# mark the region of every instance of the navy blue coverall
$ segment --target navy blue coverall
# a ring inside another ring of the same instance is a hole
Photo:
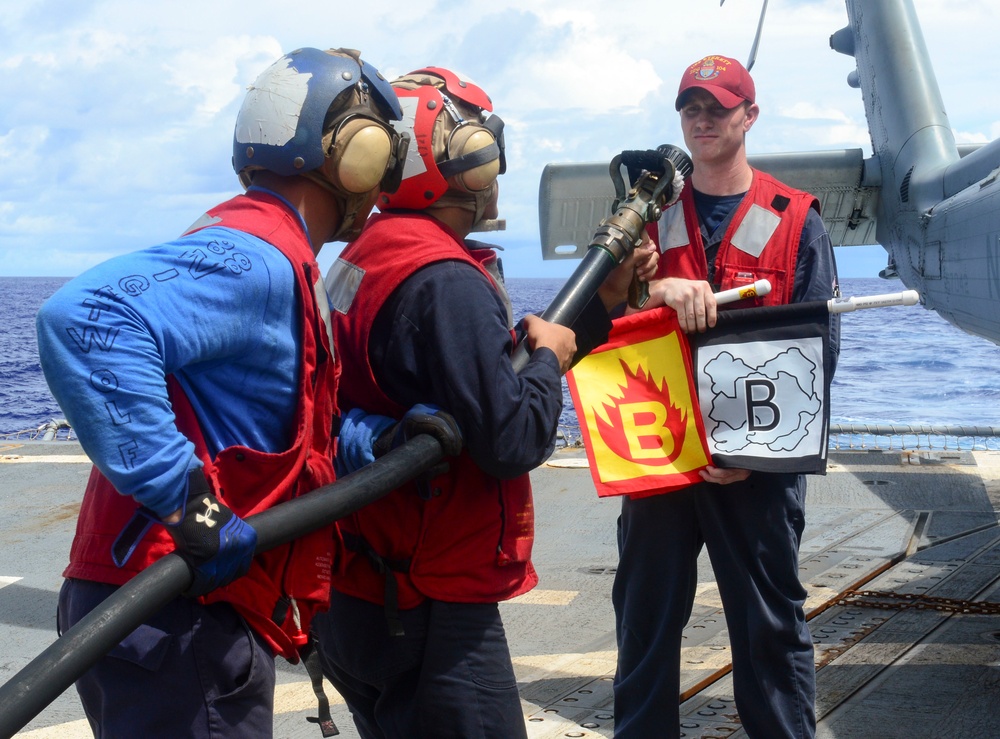
[[[812,737],[815,732],[815,677],[812,642],[803,611],[806,592],[798,579],[798,552],[804,525],[805,479],[802,475],[752,472],[747,480],[726,485],[699,483],[681,491],[634,500],[624,497],[618,525],[619,560],[613,592],[619,652],[615,689],[616,738],[679,737],[680,656],[683,630],[691,614],[698,583],[697,562],[702,546],[707,548],[723,604],[732,650],[734,690],[741,722],[751,737]],[[837,278],[830,239],[817,212],[811,211],[803,229],[795,272],[793,302],[830,299],[836,290]],[[694,193],[710,269],[734,208],[743,196],[709,197]],[[826,370],[832,377],[839,351],[839,322],[831,315],[830,353]]]

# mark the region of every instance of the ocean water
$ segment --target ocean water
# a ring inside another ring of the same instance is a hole
[[[831,424],[890,424],[912,426],[1000,426],[1000,346],[965,333],[919,305],[860,310],[842,315],[840,360],[831,388]],[[508,288],[518,314],[543,311],[564,283],[558,279],[512,279]],[[900,292],[906,288],[899,280],[870,279],[841,279],[842,293],[846,296],[873,295]],[[570,442],[580,439],[579,425],[564,381],[564,410],[560,426]]]
[[[916,306],[860,310],[842,316],[842,342],[839,366],[832,385],[831,418],[832,423],[929,425],[1000,426],[1000,346],[962,332],[930,311]],[[63,278],[22,278],[0,277],[0,314],[4,323],[0,332],[0,434],[32,429],[63,414],[49,393],[40,369],[34,330],[34,317],[41,304],[67,280]],[[561,279],[515,278],[507,282],[517,315],[543,311],[564,283]],[[905,288],[900,282],[875,279],[843,279],[842,290],[845,295],[869,295],[897,292]],[[560,424],[568,442],[579,439],[579,426],[564,382],[565,405]]]
[[[39,362],[35,333],[35,316],[42,303],[66,282],[66,278],[32,277],[0,277],[0,369],[0,434],[35,428],[53,418],[61,418],[63,414],[49,392]]]

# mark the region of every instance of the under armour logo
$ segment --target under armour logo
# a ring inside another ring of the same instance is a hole
[[[209,528],[214,527],[217,523],[217,521],[213,519],[213,512],[218,513],[220,510],[219,504],[212,502],[210,498],[206,497],[201,501],[205,506],[205,514],[197,513],[195,519],[197,523],[203,523]]]

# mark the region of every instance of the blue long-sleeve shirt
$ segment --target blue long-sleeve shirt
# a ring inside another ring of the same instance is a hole
[[[234,443],[266,451],[282,451],[291,441],[299,368],[299,315],[293,271],[285,255],[266,242],[239,231],[212,226],[168,243],[108,260],[67,283],[41,307],[36,320],[41,365],[49,387],[92,461],[117,489],[164,517],[181,507],[186,496],[188,471],[200,466],[191,441],[178,431],[167,394],[166,376],[174,374],[195,409],[211,455]]]

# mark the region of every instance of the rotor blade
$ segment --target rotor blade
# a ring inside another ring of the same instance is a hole
[[[751,71],[755,62],[760,39],[761,37],[767,5],[767,0],[764,0],[755,37],[746,67],[747,71]]]

